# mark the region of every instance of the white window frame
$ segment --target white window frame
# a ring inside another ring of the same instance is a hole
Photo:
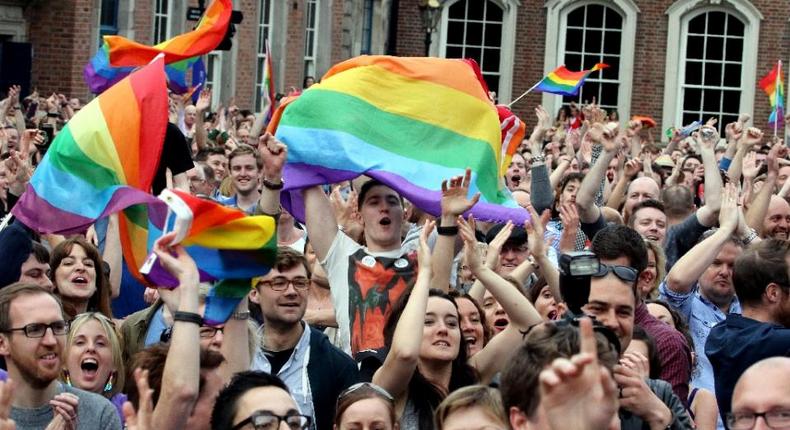
[[[273,45],[271,38],[272,34],[273,22],[274,4],[276,0],[262,0],[258,2],[259,8],[258,23],[256,27],[256,35],[258,43],[255,66],[256,76],[254,87],[254,106],[256,111],[261,109],[263,102],[262,92],[263,86],[263,70],[258,71],[258,62],[266,58],[266,52],[265,41],[262,36],[264,30],[268,29],[269,41],[270,50]],[[265,15],[263,8],[264,5],[268,5],[269,11],[269,22],[263,22]]]
[[[498,104],[508,104],[512,100],[513,73],[516,29],[518,25],[517,21],[518,9],[521,5],[520,0],[489,0],[503,9],[502,32],[502,38],[500,46],[499,88],[489,88],[497,92]],[[443,3],[441,19],[436,38],[432,40],[430,50],[432,56],[446,57],[449,7],[461,0],[450,0]],[[437,37],[439,44],[436,43]]]
[[[619,80],[617,112],[620,118],[630,118],[634,66],[633,65],[635,44],[631,42],[636,39],[637,16],[641,11],[633,0],[611,0],[607,1],[593,0],[548,0],[545,6],[547,10],[546,42],[544,60],[544,76],[554,70],[563,63],[565,56],[565,47],[567,28],[567,18],[568,14],[579,7],[589,5],[601,5],[615,10],[622,16],[620,60],[618,82]],[[542,99],[542,104],[551,115],[555,115],[563,103],[563,96],[543,92]]]
[[[222,98],[222,73],[223,51],[212,51],[206,55],[204,60],[206,67],[206,79],[205,86],[211,88],[212,92],[211,110],[215,112]],[[209,73],[211,73],[213,79],[209,80]],[[213,64],[208,60],[213,57]]]
[[[696,0],[678,0],[669,7],[666,13],[669,18],[664,93],[662,127],[679,126],[682,119],[682,90],[680,82],[684,79],[685,67],[685,52],[689,21],[704,12],[719,11],[733,14],[744,23],[744,33],[741,83],[740,112],[753,114],[755,93],[757,83],[756,68],[749,65],[757,65],[760,23],[764,18],[758,9],[747,0],[721,0],[715,5],[708,5]]]
[[[305,50],[303,59],[304,77],[311,76],[317,81],[317,68],[318,38],[320,25],[321,7],[321,0],[305,0]],[[314,15],[314,27],[309,27],[311,8]],[[309,39],[312,38],[312,51],[308,53]]]
[[[172,37],[172,30],[173,24],[172,19],[173,13],[173,4],[175,0],[167,0],[167,12],[162,12],[158,7],[163,0],[153,0],[153,24],[152,29],[153,35],[152,39],[155,45],[169,39]],[[165,22],[165,38],[162,40],[156,40],[158,24],[157,23],[163,21]]]

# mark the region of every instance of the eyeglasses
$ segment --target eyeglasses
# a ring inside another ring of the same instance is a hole
[[[274,414],[272,412],[264,410],[254,411],[251,416],[234,426],[231,430],[236,430],[240,429],[246,425],[251,423],[255,430],[278,430],[281,422],[285,422],[289,429],[294,430],[305,430],[309,428],[311,424],[311,417],[304,415],[294,414],[282,416]]]
[[[212,338],[216,336],[217,332],[222,332],[224,335],[224,327],[201,326],[199,330],[199,336],[202,338]]]
[[[69,329],[69,323],[62,320],[60,321],[56,321],[49,324],[37,323],[32,323],[20,328],[10,328],[5,332],[23,331],[26,337],[31,338],[41,338],[45,336],[47,329],[52,329],[53,335],[58,336],[62,336],[67,334]]]
[[[760,413],[727,413],[727,421],[728,427],[733,430],[749,430],[755,426],[757,417],[763,417],[769,428],[776,429],[785,429],[790,428],[790,410],[780,410]]]
[[[377,385],[367,382],[360,382],[350,386],[341,393],[338,398],[338,402],[342,401],[347,396],[362,389],[367,389],[372,391],[386,400],[394,404],[394,399],[390,393],[389,393],[383,388]]]
[[[636,281],[638,276],[637,272],[634,268],[626,266],[616,265],[609,265],[602,263],[599,264],[598,272],[592,275],[594,277],[606,277],[609,273],[613,273],[621,280],[628,283],[632,283]]]
[[[306,290],[310,284],[310,279],[302,277],[291,279],[283,277],[278,277],[271,280],[265,281],[259,281],[258,284],[270,288],[274,291],[281,292],[287,289],[289,284],[293,285],[294,289],[299,290]]]

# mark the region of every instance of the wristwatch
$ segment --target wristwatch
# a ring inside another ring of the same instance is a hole
[[[250,318],[250,312],[248,311],[240,311],[238,312],[234,312],[231,316],[232,319],[239,320],[246,320]]]

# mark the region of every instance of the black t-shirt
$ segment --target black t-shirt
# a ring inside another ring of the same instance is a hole
[[[291,356],[295,348],[291,348],[286,350],[274,352],[275,351],[269,351],[264,349],[263,351],[271,366],[271,375],[277,375],[281,369]]]
[[[185,172],[194,167],[194,163],[191,154],[191,149],[185,137],[176,125],[168,122],[159,165],[152,186],[153,195],[158,195],[167,186],[166,177],[166,169],[169,168],[173,176]]]

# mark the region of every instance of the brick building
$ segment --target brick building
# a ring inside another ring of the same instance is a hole
[[[429,48],[431,56],[472,57],[480,63],[490,89],[497,92],[500,102],[510,102],[560,63],[577,70],[602,61],[612,66],[590,78],[579,96],[583,100],[595,99],[624,117],[636,114],[653,116],[663,127],[713,115],[725,123],[741,112],[753,113],[756,125],[765,127],[769,111],[768,100],[756,85],[779,58],[787,60],[790,53],[790,0],[443,0]],[[365,53],[410,56],[424,54],[426,47],[419,6],[426,0],[234,0],[234,9],[244,12],[244,22],[238,26],[231,51],[211,53],[207,58],[210,83],[223,101],[231,97],[242,107],[259,107],[263,39],[269,39],[273,53],[277,91],[299,88],[305,75],[320,76],[335,62]],[[89,94],[82,78],[82,68],[99,46],[100,34],[118,34],[146,43],[154,43],[190,29],[195,24],[186,20],[186,8],[197,5],[197,0],[0,0],[0,41],[28,42],[33,52],[30,83],[44,92],[59,91],[87,98]],[[529,122],[533,122],[530,106],[541,103],[554,113],[567,98],[532,93],[514,107]]]

